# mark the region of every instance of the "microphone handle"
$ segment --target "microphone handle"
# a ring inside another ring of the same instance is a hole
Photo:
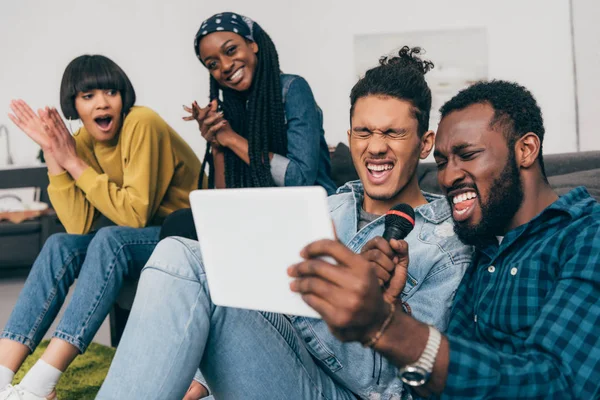
[[[405,231],[394,226],[387,226],[383,234],[383,238],[388,242],[392,239],[401,240],[405,238],[409,232],[405,232]]]

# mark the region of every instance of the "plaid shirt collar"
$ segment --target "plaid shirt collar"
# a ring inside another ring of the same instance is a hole
[[[549,228],[548,222],[558,213],[563,215],[570,220],[577,220],[585,212],[586,206],[595,201],[589,194],[585,187],[581,186],[572,190],[557,200],[530,221],[510,231],[505,236],[500,246],[494,240],[487,245],[476,249],[491,259],[497,255],[499,251],[507,248],[524,234],[530,235]],[[554,220],[553,224],[562,223],[562,218],[558,220]]]

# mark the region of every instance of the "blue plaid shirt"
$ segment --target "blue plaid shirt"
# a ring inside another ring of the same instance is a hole
[[[449,371],[443,398],[600,399],[600,204],[593,199],[582,186],[560,198],[531,221],[507,233],[500,245],[495,244],[479,249],[474,262],[465,275],[457,292],[447,335],[450,346]]]

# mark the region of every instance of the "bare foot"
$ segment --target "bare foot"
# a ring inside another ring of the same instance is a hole
[[[204,397],[208,397],[208,391],[203,385],[198,382],[194,380],[193,380],[190,386],[183,399],[184,400],[198,400]]]

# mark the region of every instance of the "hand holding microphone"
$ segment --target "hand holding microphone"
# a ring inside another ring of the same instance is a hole
[[[410,232],[414,228],[415,220],[414,210],[407,204],[399,204],[388,211],[385,216],[385,229],[382,237],[376,237],[371,240],[365,245],[361,251],[361,255],[369,261],[377,276],[380,284],[384,289],[384,296],[387,302],[394,302],[401,293],[406,283],[409,258],[408,253],[408,244],[403,240]]]
[[[326,239],[311,243],[302,250],[301,255],[304,260],[288,268],[288,275],[294,279],[290,284],[291,290],[302,295],[303,300],[320,314],[334,335],[342,341],[363,341],[367,338],[372,338],[384,321],[390,314],[390,306],[385,303],[394,303],[402,290],[406,281],[408,262],[408,246],[402,238],[406,237],[414,225],[414,213],[408,205],[402,205],[391,210],[386,216],[386,232],[383,236],[391,238],[389,243],[382,236],[369,241],[361,255],[355,253],[339,241]],[[383,293],[375,272],[381,275],[382,271],[386,274],[380,281],[385,283]],[[322,259],[330,256],[332,262]]]
[[[383,238],[388,241],[393,240],[402,240],[411,232],[415,225],[415,216],[414,211],[410,205],[404,203],[396,205],[385,214],[385,229],[383,234]]]

